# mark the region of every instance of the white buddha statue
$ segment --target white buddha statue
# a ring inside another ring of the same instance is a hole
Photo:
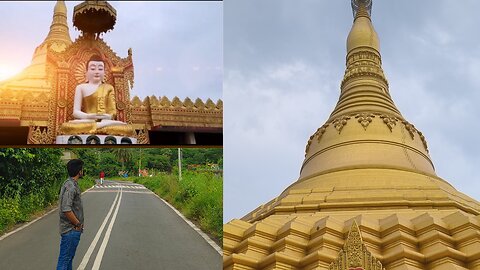
[[[74,99],[73,114],[74,120],[61,124],[60,131],[61,134],[102,134],[111,135],[132,136],[134,133],[133,127],[124,122],[116,120],[116,109],[115,94],[113,86],[109,84],[103,83],[105,72],[105,64],[101,57],[94,55],[88,60],[86,73],[87,83],[80,84],[76,87]]]

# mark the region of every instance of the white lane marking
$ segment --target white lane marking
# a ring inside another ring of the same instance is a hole
[[[133,190],[124,189],[123,192],[126,193],[134,193],[145,194],[149,194],[152,192],[148,190],[143,191],[139,191]],[[97,190],[93,191],[89,191],[92,193],[110,193],[117,192],[117,190]]]
[[[18,228],[13,231],[12,231],[1,236],[0,237],[0,241],[15,233],[20,231],[31,225],[39,220],[53,212],[58,209],[58,206],[57,206],[43,215],[33,220]],[[93,187],[93,186],[83,192],[82,195],[87,192],[91,190]]]
[[[102,189],[115,188],[134,189],[147,189],[142,185],[118,185],[120,184],[114,185],[98,185],[98,184],[94,186],[96,187],[94,188],[98,189]]]
[[[114,207],[116,203],[119,196],[118,190],[117,189],[117,194],[111,207],[101,226],[95,236],[89,247],[82,260],[77,270],[84,270],[87,265],[89,261],[90,257],[93,252],[102,233],[106,224],[112,213]]]
[[[111,221],[110,222],[108,227],[104,238],[98,252],[93,265],[92,270],[98,270],[100,267],[101,262],[107,245],[109,240],[113,225],[115,221],[121,202],[123,191],[122,193],[122,188],[120,188],[120,195],[119,200],[114,213]]]
[[[150,194],[153,192],[147,191],[131,191],[125,190],[122,192],[127,193],[142,194]]]
[[[192,228],[198,233],[199,233],[202,238],[209,244],[222,256],[223,252],[221,248],[207,235],[202,231],[193,223],[191,221],[184,217],[184,215],[166,201],[160,197],[156,194],[152,192],[153,196],[154,195],[162,201],[168,206],[179,216]]]

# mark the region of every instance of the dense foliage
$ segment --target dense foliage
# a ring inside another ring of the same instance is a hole
[[[31,148],[25,149],[4,148],[0,150],[0,197],[14,197],[20,195],[26,195],[34,192],[37,193],[53,186],[57,182],[65,180],[66,174],[65,165],[61,162],[62,150],[54,148]]]
[[[107,178],[118,176],[120,171],[127,171],[129,176],[137,176],[139,169],[145,169],[154,174],[161,172],[171,172],[178,167],[178,150],[175,148],[119,148],[112,149],[102,148],[75,148],[69,150],[76,154],[78,158],[82,159],[85,163],[85,173],[93,177],[98,177],[99,173],[103,170]],[[207,163],[213,163],[218,164],[220,168],[223,166],[223,153],[221,148],[210,148],[208,149],[182,149],[182,168],[187,169],[189,165],[203,165]]]
[[[189,218],[198,222],[202,230],[209,233],[221,243],[223,234],[222,230],[223,226],[222,222],[223,208],[223,182],[221,176],[208,172],[196,172],[188,171],[183,174],[181,181],[176,175],[168,174],[161,174],[155,177],[136,177],[133,181],[144,185],[148,188],[173,205]]]

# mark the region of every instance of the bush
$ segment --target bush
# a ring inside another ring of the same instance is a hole
[[[223,184],[222,177],[206,172],[187,172],[184,173],[181,181],[179,181],[176,175],[168,175],[164,174],[155,177],[135,178],[133,182],[142,184],[172,204],[190,219],[197,221],[202,229],[215,237],[220,243],[222,238],[223,221]]]

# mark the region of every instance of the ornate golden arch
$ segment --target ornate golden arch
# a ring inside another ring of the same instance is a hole
[[[52,85],[52,97],[50,105],[49,136],[52,142],[57,135],[59,126],[63,123],[73,119],[73,104],[75,89],[77,85],[86,81],[85,77],[86,63],[91,56],[95,54],[100,55],[105,61],[105,67],[106,71],[105,82],[114,85],[117,105],[117,119],[131,124],[130,92],[128,81],[133,86],[134,73],[131,48],[129,49],[127,58],[121,58],[115,53],[111,49],[102,39],[95,39],[81,36],[70,46],[64,52],[53,52],[48,56],[53,70]]]

